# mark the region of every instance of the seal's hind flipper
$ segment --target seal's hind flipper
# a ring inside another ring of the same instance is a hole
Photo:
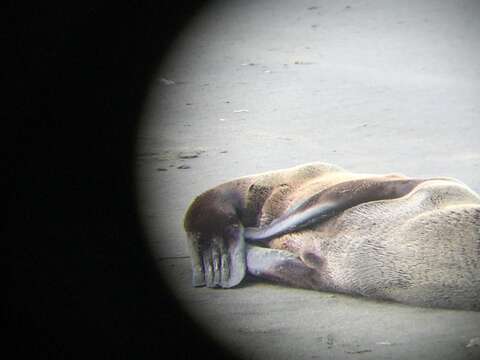
[[[265,248],[257,246],[247,245],[246,250],[247,270],[251,275],[279,283],[286,285],[305,288],[314,288],[318,287],[318,280],[315,280],[317,272],[313,269],[305,265],[302,259],[289,251]]]

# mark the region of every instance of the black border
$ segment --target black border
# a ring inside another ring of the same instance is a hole
[[[12,349],[16,357],[33,354],[36,358],[157,358],[161,357],[196,358],[205,353],[210,358],[231,358],[187,318],[159,277],[149,254],[136,210],[133,165],[135,140],[139,117],[153,74],[177,34],[207,2],[181,0],[173,3],[154,1],[106,3],[108,2],[16,5],[4,13],[8,30],[5,37],[8,63],[4,68],[9,96],[4,114],[3,144],[6,149],[4,187],[7,201],[6,227],[2,237],[7,261],[6,304],[3,312],[10,338],[5,353]]]

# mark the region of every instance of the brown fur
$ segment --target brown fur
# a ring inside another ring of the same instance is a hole
[[[418,183],[405,195],[397,198],[365,199],[330,218],[304,229],[278,236],[268,241],[268,250],[249,246],[243,251],[243,227],[266,227],[298,204],[342,183],[372,180],[407,179],[400,175],[383,175],[355,174],[329,164],[317,163],[237,179],[204,193],[191,204],[185,219],[185,228],[189,237],[195,276],[201,280],[203,271],[208,286],[232,287],[242,280],[245,271],[287,284],[322,290],[330,290],[398,301],[417,305],[480,310],[480,197],[463,184],[451,178],[433,179]],[[209,274],[201,260],[202,254],[210,251],[213,258],[223,255],[230,271],[238,265],[235,281],[227,279],[228,272],[224,269],[225,280],[221,275]],[[350,194],[347,187],[334,195],[340,198]],[[239,231],[232,236],[226,229],[232,226]],[[211,244],[219,241],[228,245],[217,247]],[[232,243],[237,247],[233,256]],[[202,285],[202,281],[197,281],[195,285]]]

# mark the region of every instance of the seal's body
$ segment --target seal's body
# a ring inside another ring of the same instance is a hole
[[[452,178],[414,179],[399,175],[354,174],[331,164],[316,163],[242,178],[223,184],[199,196],[189,208],[184,222],[191,251],[195,285],[230,287],[237,285],[247,273],[294,286],[341,292],[397,301],[417,305],[480,310],[480,197],[465,185]]]

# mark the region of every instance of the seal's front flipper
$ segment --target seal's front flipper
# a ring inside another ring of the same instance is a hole
[[[284,214],[263,228],[246,228],[244,236],[247,241],[257,241],[262,242],[285,234],[303,229],[326,220],[338,214],[347,209],[366,202],[389,199],[393,199],[401,197],[409,193],[414,187],[426,180],[401,178],[387,176],[348,181],[334,185],[318,193],[313,195],[300,203],[294,205]]]
[[[246,273],[245,248],[245,242],[243,236],[243,228],[239,226],[232,229],[228,235],[220,237],[216,236],[212,238],[207,242],[203,241],[203,244],[199,244],[199,241],[189,236],[189,244],[192,262],[193,280],[193,286],[200,286],[230,288],[239,284],[243,279]]]
[[[339,213],[342,209],[339,203],[330,201],[318,204],[309,208],[288,212],[279,218],[274,220],[265,227],[261,228],[248,227],[245,230],[244,238],[248,241],[264,242],[276,237],[305,228],[328,219]]]
[[[188,239],[187,244],[189,248],[192,262],[193,286],[200,286],[230,288],[236,286],[242,281],[246,274],[244,228],[238,216],[238,193],[231,191],[214,189],[196,198],[189,208],[185,217],[184,224]]]
[[[317,279],[318,275],[315,270],[307,266],[299,257],[292,253],[287,251],[260,247],[246,244],[246,251],[247,271],[252,275],[265,279],[287,285],[292,286],[310,289],[318,287]]]

